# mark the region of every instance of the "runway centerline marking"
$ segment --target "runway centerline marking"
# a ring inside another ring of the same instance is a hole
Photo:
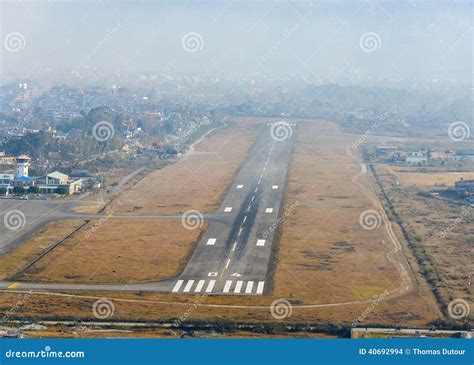
[[[214,238],[209,238],[206,244],[207,245],[215,245],[216,241],[216,239]]]
[[[234,242],[233,246],[232,251],[236,251],[235,250],[237,243],[238,242]]]
[[[231,258],[229,258],[226,263],[225,269],[227,269],[229,265],[231,260],[229,259]]]
[[[255,188],[255,194],[258,190],[258,188],[259,187]]]
[[[245,223],[247,218],[247,215],[246,215],[243,220],[243,223]]]
[[[242,230],[244,229],[240,228],[238,234],[238,236],[240,236],[242,232]]]

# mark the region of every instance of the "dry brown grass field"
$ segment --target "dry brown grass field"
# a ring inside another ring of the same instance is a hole
[[[67,240],[23,273],[16,279],[24,281],[46,282],[109,283],[124,283],[139,282],[163,279],[178,274],[184,259],[198,238],[201,230],[186,230],[179,221],[162,221],[152,220],[144,221],[113,219],[109,219],[101,223],[96,220],[90,222],[72,237]]]
[[[397,214],[401,217],[410,234],[415,245],[425,251],[429,260],[423,260],[428,275],[433,281],[433,286],[438,291],[445,306],[452,300],[460,298],[470,302],[474,299],[469,277],[474,271],[472,248],[474,241],[474,230],[472,209],[457,203],[453,203],[431,197],[422,196],[417,193],[427,186],[420,183],[415,186],[396,185],[396,181],[402,179],[403,173],[394,174],[394,169],[388,169],[384,166],[378,166],[377,170],[385,189],[391,197],[391,201]]]
[[[438,171],[433,171],[421,172],[420,167],[400,166],[393,166],[385,165],[384,168],[397,177],[399,183],[403,186],[427,187],[432,188],[436,186],[454,186],[454,183],[461,178],[468,179],[474,179],[474,172],[454,172]]]
[[[201,212],[210,212],[216,210],[225,191],[231,179],[240,165],[245,159],[250,147],[256,139],[257,127],[251,118],[229,119],[229,126],[215,131],[198,143],[193,150],[189,151],[185,158],[163,169],[150,174],[119,198],[122,203],[120,212],[139,214],[179,214],[191,209],[195,209]],[[232,123],[233,119],[239,123]]]

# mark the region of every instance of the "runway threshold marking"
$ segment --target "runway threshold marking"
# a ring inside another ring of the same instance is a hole
[[[257,294],[261,294],[263,293],[264,285],[264,281],[260,281],[259,283],[258,281],[257,290]]]
[[[237,281],[236,285],[234,289],[234,293],[240,293],[243,283],[243,281]]]
[[[183,288],[183,292],[189,292],[193,284],[194,284],[194,280],[188,280],[188,281],[184,289]]]
[[[210,281],[206,289],[207,294],[208,293],[212,292],[213,289],[215,284],[216,280],[210,280]]]
[[[172,288],[172,292],[175,292],[179,291],[180,288],[183,282],[183,280],[178,280],[175,285],[173,289]]]
[[[232,280],[227,280],[223,289],[224,294],[225,293],[228,293],[232,284]]]
[[[199,281],[195,289],[195,292],[199,293],[201,290],[205,282],[205,280],[199,280]]]
[[[249,281],[247,282],[247,286],[245,292],[247,294],[253,293],[252,292],[252,290],[254,282],[253,281]]]

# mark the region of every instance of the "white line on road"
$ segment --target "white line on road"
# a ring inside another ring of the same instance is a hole
[[[178,280],[175,285],[173,289],[172,288],[172,292],[175,292],[179,291],[180,288],[183,282],[183,280]]]
[[[248,294],[252,293],[253,285],[254,282],[252,281],[248,281],[247,286],[245,292],[247,294]]]
[[[258,281],[257,292],[256,290],[257,294],[261,294],[263,293],[264,285],[264,281],[260,281],[259,283]]]
[[[205,282],[205,280],[199,280],[199,281],[195,289],[195,292],[199,293],[201,290]]]
[[[183,288],[183,292],[189,292],[193,284],[194,284],[194,280],[188,280],[188,281],[184,289]]]
[[[210,238],[209,240],[208,238],[207,245],[214,245],[216,243],[216,239],[214,238]]]
[[[236,285],[234,289],[234,293],[240,293],[243,283],[243,281],[237,281]]]
[[[206,289],[207,294],[208,293],[212,292],[213,289],[216,281],[214,280],[210,280],[210,281]]]
[[[232,280],[227,280],[223,289],[224,294],[225,293],[228,293],[232,284]]]

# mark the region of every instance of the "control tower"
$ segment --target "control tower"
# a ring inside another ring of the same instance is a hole
[[[30,159],[29,157],[25,155],[21,155],[21,156],[16,157],[16,163],[17,165],[16,174],[15,178],[24,177],[28,177],[28,169],[30,165]]]

